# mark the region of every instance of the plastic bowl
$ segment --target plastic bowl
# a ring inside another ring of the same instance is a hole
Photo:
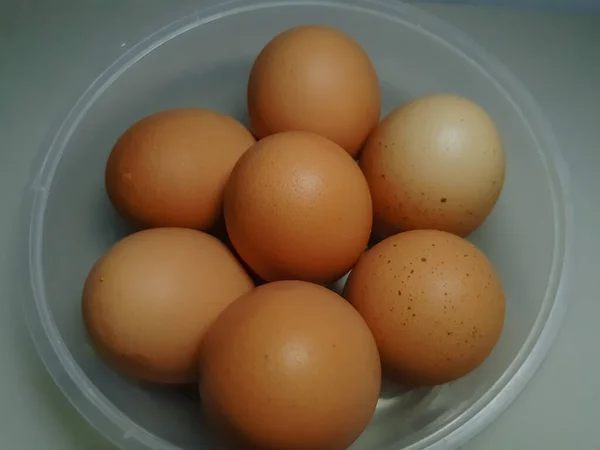
[[[80,315],[80,292],[88,270],[99,255],[127,232],[105,195],[103,175],[105,162],[115,140],[136,119],[166,107],[202,106],[228,113],[246,121],[245,92],[248,73],[257,52],[278,32],[298,24],[320,23],[339,28],[357,39],[368,50],[381,78],[384,112],[420,94],[445,91],[465,95],[482,105],[493,116],[504,139],[508,163],[505,188],[491,216],[470,238],[486,252],[496,266],[504,283],[508,301],[505,330],[493,354],[478,370],[458,381],[434,388],[405,391],[390,385],[384,388],[373,422],[351,449],[455,449],[489,423],[512,401],[534,373],[557,331],[565,302],[560,293],[565,276],[569,213],[562,165],[553,135],[530,95],[513,75],[457,30],[411,6],[391,1],[237,1],[206,7],[150,35],[117,60],[87,90],[68,115],[43,154],[40,166],[30,186],[29,266],[32,295],[25,302],[25,312],[33,339],[51,375],[79,412],[104,435],[123,450],[192,450],[213,448],[207,428],[199,421],[197,403],[181,390],[146,386],[126,380],[107,367],[91,348]]]

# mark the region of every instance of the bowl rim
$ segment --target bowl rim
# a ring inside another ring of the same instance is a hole
[[[117,78],[142,58],[165,43],[198,26],[232,15],[266,8],[292,6],[320,6],[349,9],[378,16],[417,29],[458,53],[488,78],[512,105],[538,145],[537,149],[545,167],[552,197],[554,221],[554,245],[551,271],[543,302],[533,327],[517,355],[494,385],[458,416],[426,437],[408,446],[403,450],[454,450],[465,443],[487,426],[506,409],[523,389],[541,364],[558,332],[566,307],[566,292],[571,278],[573,212],[569,193],[570,175],[551,128],[532,96],[520,81],[501,62],[485,51],[461,30],[416,7],[393,0],[262,0],[249,2],[244,0],[208,0],[206,5],[146,36],[119,57],[93,81],[72,107],[62,122],[45,141],[33,166],[36,170],[29,183],[24,202],[28,225],[24,247],[28,256],[30,293],[24,301],[23,308],[27,325],[36,348],[47,370],[68,400],[97,431],[118,447],[130,450],[182,450],[138,425],[114,406],[93,384],[77,364],[61,338],[46,300],[42,259],[44,218],[50,187],[62,155],[73,133],[89,109]]]

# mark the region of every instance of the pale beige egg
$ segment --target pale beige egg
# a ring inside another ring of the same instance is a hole
[[[373,201],[375,229],[382,238],[402,231],[416,229],[435,229],[466,236],[481,224],[492,210],[501,192],[505,175],[505,157],[502,142],[496,126],[488,114],[480,107],[468,99],[454,95],[440,94],[418,98],[392,112],[378,125],[370,136],[361,155],[360,165],[369,184]]]

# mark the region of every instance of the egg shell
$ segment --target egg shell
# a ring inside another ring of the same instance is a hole
[[[183,383],[197,380],[198,353],[202,339],[207,329],[226,306],[253,288],[252,282],[236,259],[219,240],[202,232],[188,229],[162,228],[138,232],[121,240],[99,259],[90,272],[85,283],[82,296],[83,319],[93,342],[101,355],[121,372],[139,380],[166,383]]]
[[[231,170],[239,158],[256,141],[250,132],[235,119],[210,110],[193,108],[182,108],[162,111],[141,119],[126,131],[115,144],[107,162],[105,177],[107,193],[117,211],[123,216],[142,228],[163,227],[187,227],[207,231],[212,229],[219,220],[222,210],[223,191]]]
[[[381,381],[381,369],[375,341],[363,319],[343,298],[323,287],[302,281],[280,281],[261,286],[237,300],[224,311],[207,334],[203,344],[200,374],[200,387],[203,410],[211,423],[236,444],[234,448],[305,450],[345,450],[361,433],[372,417],[378,398]]]
[[[335,281],[351,268],[365,249],[371,232],[372,208],[368,186],[356,162],[339,146],[326,138],[308,132],[282,132],[263,139],[245,153],[233,170],[225,192],[224,212],[227,230],[234,247],[242,259],[265,281],[295,279],[323,283]]]
[[[505,315],[505,299],[501,282],[488,258],[471,243],[450,233],[431,230],[416,230],[395,235],[379,243],[363,255],[349,276],[343,295],[359,312],[367,322],[376,339],[385,371],[395,380],[412,385],[434,385],[452,381],[472,371],[491,353],[502,331]]]
[[[302,25],[283,32],[270,41],[258,56],[252,68],[248,85],[248,106],[252,130],[259,139],[277,132],[296,130],[313,132],[333,140],[355,157],[358,153],[369,133],[379,120],[380,110],[380,89],[377,74],[367,54],[357,42],[342,32],[329,27],[314,25]]]
[[[500,194],[505,176],[505,157],[499,133],[490,116],[480,107],[468,99],[448,94],[434,94],[417,99],[387,115],[370,136],[361,155],[360,164],[371,189],[374,212],[374,227],[381,238],[404,230],[419,229],[434,229],[451,232],[461,236],[467,236],[484,221],[494,206]]]

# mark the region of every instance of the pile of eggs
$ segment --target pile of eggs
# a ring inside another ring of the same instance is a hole
[[[491,211],[503,186],[505,167],[503,148],[496,126],[486,112],[470,100],[451,94],[427,95],[400,106],[380,121],[380,92],[377,74],[367,54],[353,39],[338,31],[324,26],[299,26],[277,35],[259,54],[250,73],[247,96],[250,128],[219,112],[196,108],[163,110],[134,123],[117,141],[106,164],[106,191],[117,212],[140,230],[117,242],[91,269],[82,292],[83,319],[96,349],[116,370],[139,381],[169,384],[198,383],[204,417],[235,448],[296,450],[345,449],[359,436],[371,419],[378,400],[382,376],[407,386],[429,386],[452,381],[472,371],[490,354],[502,331],[506,303],[500,280],[487,257],[464,238],[480,225]],[[350,271],[341,296],[330,288]]]

